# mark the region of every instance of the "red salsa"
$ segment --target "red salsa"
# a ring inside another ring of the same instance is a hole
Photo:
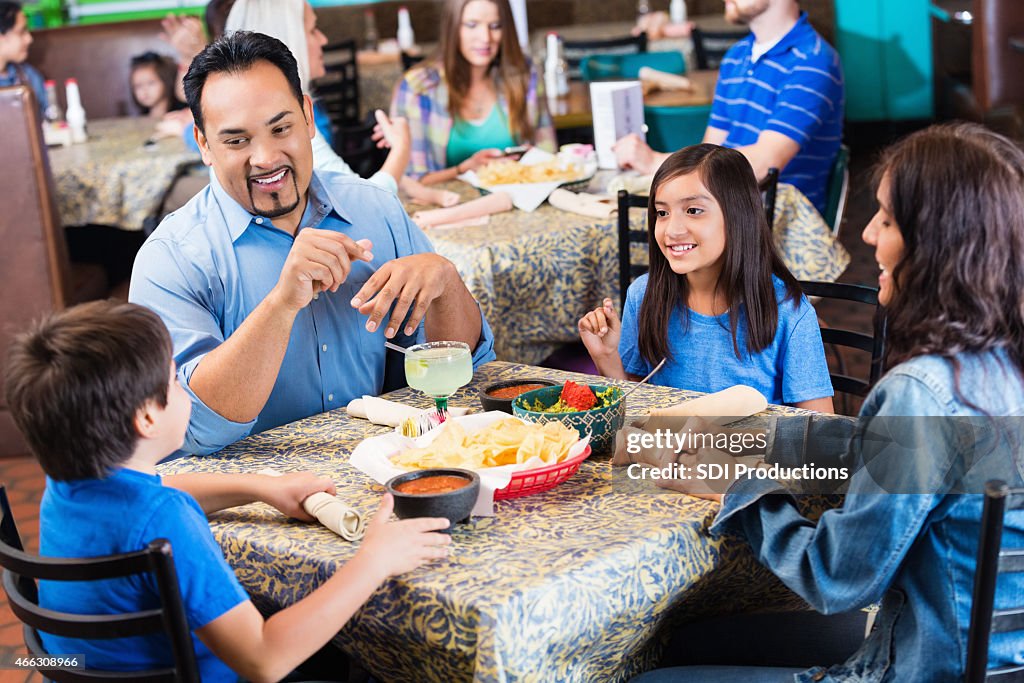
[[[495,389],[488,392],[489,395],[495,398],[508,399],[513,399],[528,391],[545,387],[547,385],[537,384],[520,384]]]
[[[396,491],[407,494],[433,494],[450,492],[469,485],[470,481],[464,477],[449,475],[431,475],[402,482],[394,486]]]

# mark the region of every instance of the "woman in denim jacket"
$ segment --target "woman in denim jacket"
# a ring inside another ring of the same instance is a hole
[[[963,674],[985,480],[999,477],[1019,487],[1024,466],[1020,420],[1024,408],[1024,155],[1011,141],[974,124],[933,127],[911,135],[887,151],[879,166],[878,211],[862,235],[874,249],[881,269],[879,299],[888,312],[887,373],[868,395],[857,421],[819,416],[778,421],[773,431],[767,460],[782,465],[846,465],[852,473],[843,505],[813,522],[802,516],[788,494],[777,481],[746,478],[732,483],[722,500],[711,534],[738,534],[747,540],[758,559],[818,611],[831,615],[882,602],[874,627],[861,647],[847,662],[808,670],[754,667],[686,667],[649,672],[636,681],[832,681],[855,682],[959,681]],[[989,666],[1024,665],[1024,632],[991,634]],[[1024,603],[1024,574],[1000,576],[995,607]],[[1007,512],[1003,541],[1008,547],[1024,547],[1024,510]]]

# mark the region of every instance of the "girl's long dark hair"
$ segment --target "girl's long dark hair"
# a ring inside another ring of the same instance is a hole
[[[741,312],[747,319],[746,350],[751,355],[768,347],[774,339],[778,322],[778,307],[772,274],[783,280],[787,294],[785,299],[798,303],[802,295],[799,285],[778,254],[766,219],[764,207],[751,165],[739,151],[710,144],[700,144],[677,151],[664,162],[653,177],[648,207],[648,238],[650,254],[649,280],[639,313],[639,348],[642,357],[652,365],[672,355],[669,348],[669,323],[673,309],[681,304],[686,309],[689,291],[686,276],[674,273],[657,243],[655,232],[656,218],[655,201],[661,185],[682,175],[696,172],[722,210],[726,232],[723,267],[716,287],[728,305],[730,326],[736,358],[743,358],[737,333]]]
[[[886,176],[889,182],[889,207],[903,237],[904,253],[892,272],[895,293],[888,305],[887,368],[925,353],[939,355],[952,361],[959,377],[955,354],[1004,349],[1019,374],[1024,375],[1024,152],[1008,139],[976,124],[959,124],[934,126],[912,134],[886,150],[876,170],[877,181]]]

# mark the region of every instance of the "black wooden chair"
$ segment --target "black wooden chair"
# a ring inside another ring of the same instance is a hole
[[[837,360],[838,371],[829,375],[835,391],[864,398],[882,373],[885,348],[886,321],[884,309],[878,305],[878,288],[854,284],[801,281],[800,285],[807,297],[823,299],[836,299],[872,306],[874,310],[872,334],[822,325],[821,330],[822,339],[827,348],[831,347]],[[860,379],[846,374],[845,363],[839,347],[853,348],[870,354],[870,371],[867,379]]]
[[[360,110],[358,80],[358,71],[356,59],[357,49],[355,39],[351,39],[325,46],[324,53],[325,75],[315,81],[315,94],[327,113],[335,130],[342,127],[360,124]]]
[[[405,51],[400,52],[403,73],[408,71],[415,66],[424,60],[425,55],[421,54],[412,54]]]
[[[630,228],[630,208],[647,208],[649,201],[647,196],[630,194],[624,190],[619,190],[618,195],[618,209],[617,213],[618,229],[620,303],[624,310],[628,287],[635,278],[647,272],[649,266],[633,263],[631,257],[631,244],[639,244],[648,245],[648,235],[647,230],[635,230]]]
[[[643,53],[647,51],[647,33],[641,33],[636,36],[628,36],[603,40],[563,41],[563,56],[569,68],[569,78],[577,80],[582,78],[580,66],[583,59],[596,55],[614,55]]]
[[[1024,573],[1024,548],[1002,548],[1002,536],[1005,511],[1024,509],[1024,488],[1011,488],[1001,480],[987,481],[981,523],[981,532],[975,574],[967,648],[965,683],[1003,682],[1012,683],[1024,681],[1024,666],[1009,666],[988,670],[989,642],[991,633],[1024,631],[1024,604],[998,610],[994,608],[996,586],[999,573]]]
[[[705,31],[695,27],[691,32],[691,36],[694,46],[697,68],[701,70],[715,69],[719,68],[722,59],[730,47],[749,34],[748,30],[736,31]]]
[[[85,559],[37,557],[24,552],[4,489],[0,485],[0,565],[4,566],[3,583],[12,612],[23,622],[25,643],[30,655],[40,657],[48,655],[41,643],[38,631],[65,637],[98,640],[136,636],[162,632],[167,636],[174,657],[174,667],[128,673],[85,669],[41,669],[45,676],[53,681],[75,683],[107,680],[161,682],[198,682],[200,678],[180,591],[170,543],[164,539],[156,539],[144,550],[124,554]],[[156,609],[116,615],[85,615],[53,611],[39,606],[36,581],[92,581],[129,576],[144,573],[153,573],[162,605]]]
[[[768,224],[769,230],[773,229],[774,223],[776,199],[779,176],[779,170],[773,167],[768,169],[766,176],[760,183],[760,187],[765,206],[766,218]]]

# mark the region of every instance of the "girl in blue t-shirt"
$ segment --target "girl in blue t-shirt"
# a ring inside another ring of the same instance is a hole
[[[747,158],[735,150],[703,143],[680,150],[666,159],[653,178],[648,216],[650,271],[629,286],[621,323],[609,299],[578,321],[581,338],[602,376],[621,379],[638,379],[649,373],[664,357],[668,362],[650,381],[658,384],[702,392],[715,392],[736,384],[751,385],[771,401],[831,413],[833,393],[816,315],[775,249],[754,175]]]

